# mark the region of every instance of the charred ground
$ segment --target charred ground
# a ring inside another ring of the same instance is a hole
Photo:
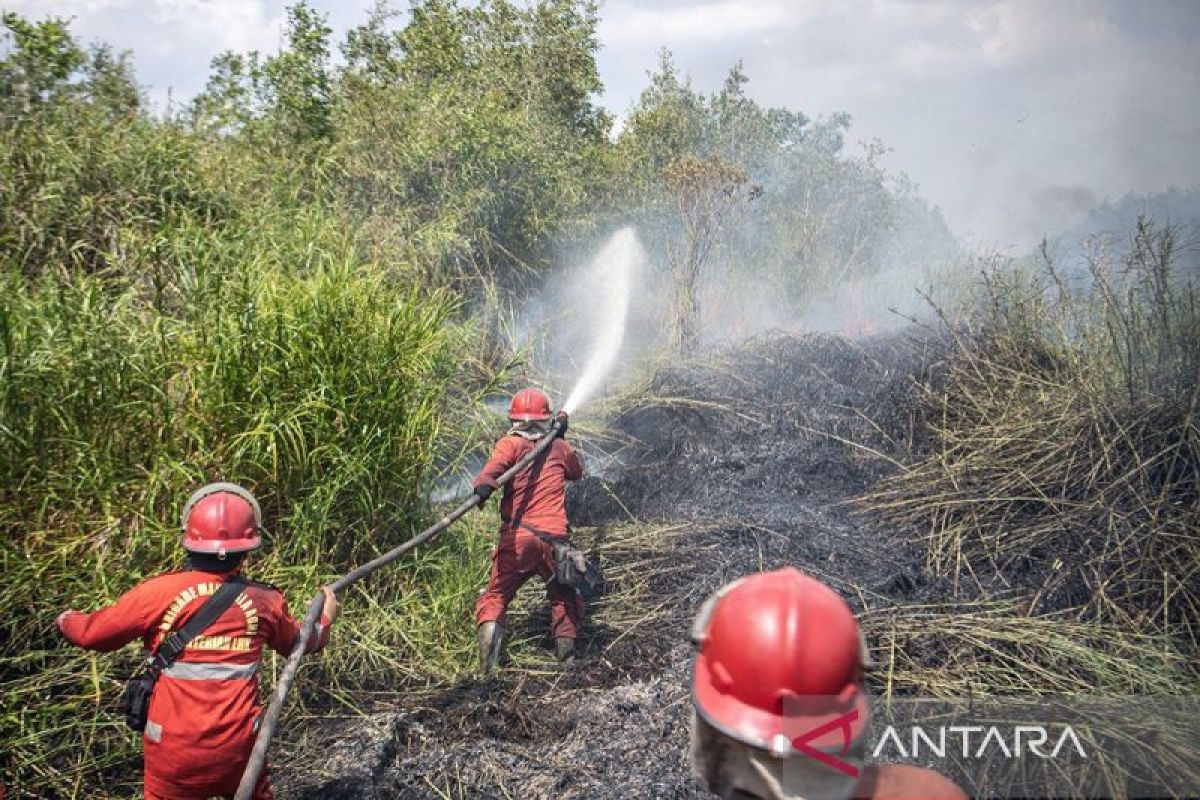
[[[690,621],[697,606],[717,586],[749,572],[792,564],[833,584],[859,609],[938,596],[942,589],[921,570],[921,554],[900,535],[874,527],[852,502],[888,471],[888,438],[903,429],[904,385],[917,360],[913,343],[893,337],[854,342],[831,336],[774,336],[752,341],[712,359],[662,369],[617,407],[605,435],[586,443],[595,474],[571,488],[570,509],[576,535],[603,564],[605,583],[581,635],[582,664],[562,671],[549,666],[511,667],[489,681],[470,678],[441,690],[406,694],[357,719],[321,723],[314,732],[325,756],[278,770],[285,792],[308,798],[529,797],[701,797],[688,772]],[[538,637],[546,624],[539,590],[525,589],[510,616],[516,637]]]

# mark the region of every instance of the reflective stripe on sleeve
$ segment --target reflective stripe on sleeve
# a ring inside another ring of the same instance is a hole
[[[214,680],[247,679],[252,677],[257,673],[258,663],[242,664],[213,663],[177,662],[162,672],[166,676],[181,680]]]

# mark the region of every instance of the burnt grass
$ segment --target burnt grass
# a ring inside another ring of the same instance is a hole
[[[283,795],[310,798],[705,798],[689,775],[690,645],[688,634],[694,612],[710,592],[740,575],[790,564],[821,578],[840,591],[856,609],[943,597],[946,588],[922,571],[920,554],[910,537],[875,526],[853,503],[892,467],[866,447],[885,453],[891,444],[883,431],[902,432],[905,385],[915,366],[916,349],[897,336],[851,341],[836,336],[775,336],[754,340],[705,360],[663,369],[617,407],[602,444],[584,442],[593,475],[572,486],[568,504],[576,538],[600,560],[606,577],[579,638],[580,663],[559,669],[548,655],[540,668],[508,667],[487,680],[472,677],[440,690],[406,694],[362,718],[315,723],[316,755],[275,770]],[[509,616],[517,637],[546,629],[546,612],[534,580]]]

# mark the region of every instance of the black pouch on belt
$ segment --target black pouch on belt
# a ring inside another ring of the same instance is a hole
[[[555,578],[561,584],[587,594],[593,593],[600,581],[599,569],[589,560],[583,552],[565,542],[557,541],[549,541],[554,549],[555,563]],[[554,537],[545,537],[552,540]]]
[[[518,520],[515,524],[526,529],[553,548],[555,567],[554,577],[557,582],[564,586],[575,589],[586,595],[594,593],[602,579],[597,565],[588,558],[584,552],[572,546],[566,537],[550,535]]]
[[[136,731],[144,731],[148,718],[148,708],[157,681],[163,670],[169,668],[191,640],[208,628],[233,602],[245,584],[245,577],[236,575],[226,581],[217,590],[178,631],[167,633],[156,652],[147,659],[144,670],[130,678],[127,682],[121,704],[127,726]]]

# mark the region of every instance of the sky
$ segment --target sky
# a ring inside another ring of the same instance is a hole
[[[1092,204],[1128,193],[1200,186],[1200,0],[665,0],[606,0],[601,7],[599,69],[606,87],[600,100],[618,119],[628,111],[665,46],[700,91],[715,91],[734,62],[743,61],[750,95],[762,104],[793,108],[815,117],[843,111],[853,116],[852,142],[880,139],[889,149],[884,164],[909,176],[965,241],[987,249],[1016,250],[1079,221]],[[227,49],[274,52],[280,45],[286,3],[281,0],[0,0],[0,8],[35,17],[51,14],[73,18],[73,31],[84,41],[102,40],[133,53],[139,79],[156,105],[188,99],[204,86],[211,57]],[[372,0],[315,0],[338,35],[364,19]]]

